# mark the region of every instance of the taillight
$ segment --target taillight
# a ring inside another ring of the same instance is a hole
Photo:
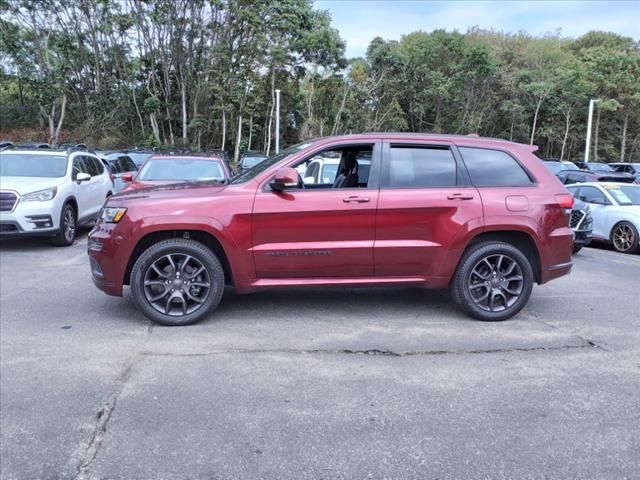
[[[563,210],[564,214],[570,215],[574,204],[574,197],[570,194],[556,194],[555,197],[558,207]]]

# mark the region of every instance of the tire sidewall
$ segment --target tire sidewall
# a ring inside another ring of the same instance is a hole
[[[140,255],[132,270],[130,283],[132,296],[136,304],[149,319],[157,323],[168,326],[180,326],[193,324],[201,320],[217,307],[221,299],[224,289],[224,272],[219,261],[213,252],[203,245],[193,240],[181,239],[171,239],[162,241],[151,246]],[[187,254],[197,259],[206,268],[210,278],[211,286],[205,302],[193,313],[179,317],[171,316],[161,313],[152,306],[146,298],[144,291],[144,278],[147,271],[158,258],[170,254]]]
[[[627,221],[623,221],[616,224],[611,231],[610,243],[616,252],[627,254],[631,254],[636,253],[640,250],[640,239],[638,234],[638,230],[635,225]],[[624,225],[629,226],[634,234],[634,244],[627,250],[621,250],[616,247],[614,240],[614,236],[616,231],[619,227]]]
[[[465,312],[476,319],[484,321],[503,321],[511,318],[521,311],[528,302],[532,291],[535,278],[530,262],[521,250],[511,244],[500,242],[489,242],[476,247],[465,254],[456,272],[455,283],[456,295],[460,301],[459,303]],[[483,257],[501,254],[508,256],[517,262],[522,271],[523,277],[523,291],[515,304],[501,312],[489,312],[476,305],[467,287],[468,281],[474,267]]]
[[[53,239],[53,244],[56,246],[70,246],[74,243],[77,236],[78,230],[78,220],[76,212],[72,205],[66,203],[63,207],[60,214],[59,227],[59,231]],[[65,232],[65,224],[64,226],[66,212],[70,210],[71,211],[74,219],[75,225],[74,233],[73,237],[70,242],[66,237]]]

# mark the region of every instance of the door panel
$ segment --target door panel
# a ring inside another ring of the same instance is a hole
[[[373,248],[375,229],[375,212],[378,196],[378,189],[348,189],[294,190],[277,193],[260,190],[256,196],[253,213],[253,249],[257,278],[351,277],[371,276],[373,272]]]
[[[465,231],[468,222],[482,217],[482,203],[474,187],[455,188],[405,189],[382,189],[380,194],[376,219],[376,238],[374,248],[375,274],[382,276],[398,276],[417,275],[426,276],[437,275],[438,268],[454,238]]]
[[[409,143],[395,142],[383,145],[382,181],[376,216],[376,237],[374,245],[375,276],[437,276],[444,257],[456,237],[466,233],[472,221],[483,218],[482,202],[477,190],[469,184],[465,169],[461,167],[460,159],[455,146],[449,144],[414,141]]]

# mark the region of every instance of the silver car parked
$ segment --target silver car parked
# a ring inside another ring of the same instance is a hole
[[[639,234],[640,228],[640,185],[608,182],[592,182],[567,186],[568,190],[577,198],[589,204],[593,220],[593,240],[611,244],[615,250],[624,253],[636,253],[640,251],[640,238]]]

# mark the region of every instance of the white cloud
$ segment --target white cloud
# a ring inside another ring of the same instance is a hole
[[[523,31],[536,35],[560,31],[563,36],[576,37],[590,30],[605,30],[640,39],[640,2],[636,1],[474,1],[390,1],[316,0],[316,7],[330,10],[333,24],[347,42],[347,56],[362,56],[373,37],[380,36],[386,39],[399,39],[403,35],[417,30],[430,31],[441,28],[465,32],[472,26],[509,32]]]

